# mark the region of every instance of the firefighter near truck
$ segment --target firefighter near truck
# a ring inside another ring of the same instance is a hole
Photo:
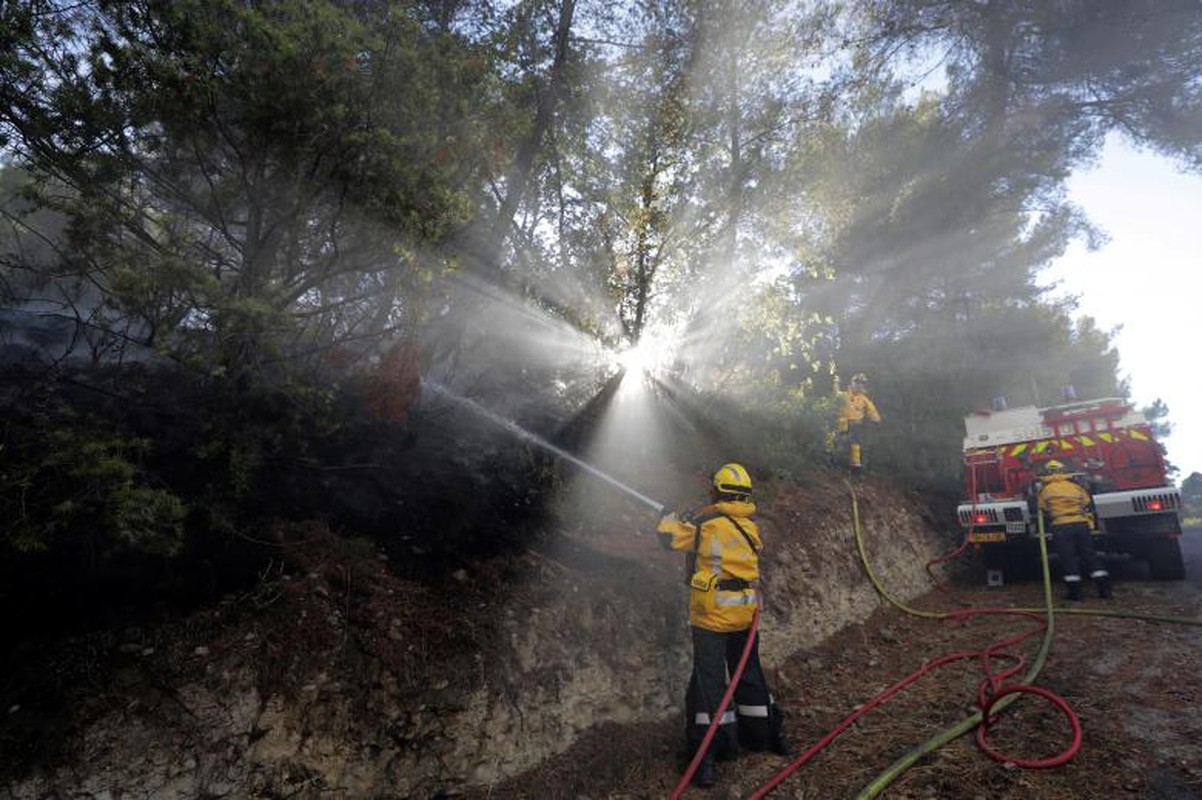
[[[1039,564],[1038,543],[1041,528],[1036,500],[1047,462],[1055,460],[1093,496],[1093,543],[1100,556],[1125,556],[1147,562],[1152,579],[1179,580],[1186,576],[1179,538],[1182,530],[1180,490],[1169,482],[1163,448],[1156,440],[1146,416],[1119,397],[1068,403],[1047,407],[1025,406],[1007,409],[1003,400],[995,401],[995,409],[966,415],[963,447],[964,497],[957,510],[958,520],[972,546],[982,551],[990,583],[1000,583],[1005,570],[1028,569]],[[1045,523],[1044,536],[1051,536]]]

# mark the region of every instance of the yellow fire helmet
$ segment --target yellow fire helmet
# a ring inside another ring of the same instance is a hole
[[[1045,472],[1051,474],[1059,474],[1065,472],[1065,465],[1061,462],[1057,460],[1050,460],[1045,465]]]
[[[731,462],[723,465],[713,476],[713,485],[717,491],[724,494],[743,495],[750,495],[752,491],[752,483],[748,472],[741,464]]]

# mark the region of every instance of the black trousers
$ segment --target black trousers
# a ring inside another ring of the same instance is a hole
[[[1101,577],[1108,573],[1100,567],[1100,562],[1095,553],[1089,524],[1082,522],[1054,525],[1052,529],[1054,549],[1059,558],[1064,579],[1068,583],[1080,581],[1083,575],[1093,578]]]
[[[737,667],[748,638],[749,630],[721,633],[692,627],[693,669],[686,697],[686,734],[689,752],[693,753],[701,743]],[[740,746],[753,750],[765,750],[779,740],[781,725],[781,713],[771,696],[759,658],[757,636],[751,647],[746,666],[709,749],[719,759],[734,758]]]

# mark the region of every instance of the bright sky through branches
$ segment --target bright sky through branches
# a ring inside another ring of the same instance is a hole
[[[1165,441],[1170,461],[1180,469],[1179,480],[1202,470],[1202,368],[1197,352],[1202,316],[1202,176],[1179,171],[1170,161],[1151,153],[1137,151],[1111,138],[1097,167],[1074,174],[1068,184],[1071,199],[1084,208],[1087,215],[1110,235],[1110,241],[1093,254],[1077,243],[1042,275],[1041,283],[1060,282],[1059,293],[1079,296],[1078,314],[1093,316],[1103,332],[1122,325],[1114,341],[1120,356],[1120,373],[1130,380],[1133,401],[1141,408],[1160,398],[1168,405],[1173,434]]]

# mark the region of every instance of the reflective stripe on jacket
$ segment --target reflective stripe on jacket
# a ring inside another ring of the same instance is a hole
[[[753,585],[737,590],[691,588],[690,593],[690,624],[710,631],[725,632],[744,630],[750,626],[759,602],[758,590],[754,583],[759,580],[758,551],[762,545],[758,524],[750,518],[755,512],[755,504],[748,502],[730,501],[707,506],[695,521],[666,518],[659,523],[657,530],[671,549],[687,552],[697,548],[696,570],[709,570],[717,581],[740,579]]]
[[[1039,508],[1050,515],[1052,525],[1061,525],[1080,522],[1092,524],[1093,520],[1089,509],[1092,501],[1090,494],[1068,476],[1055,474],[1046,476],[1038,497]]]

